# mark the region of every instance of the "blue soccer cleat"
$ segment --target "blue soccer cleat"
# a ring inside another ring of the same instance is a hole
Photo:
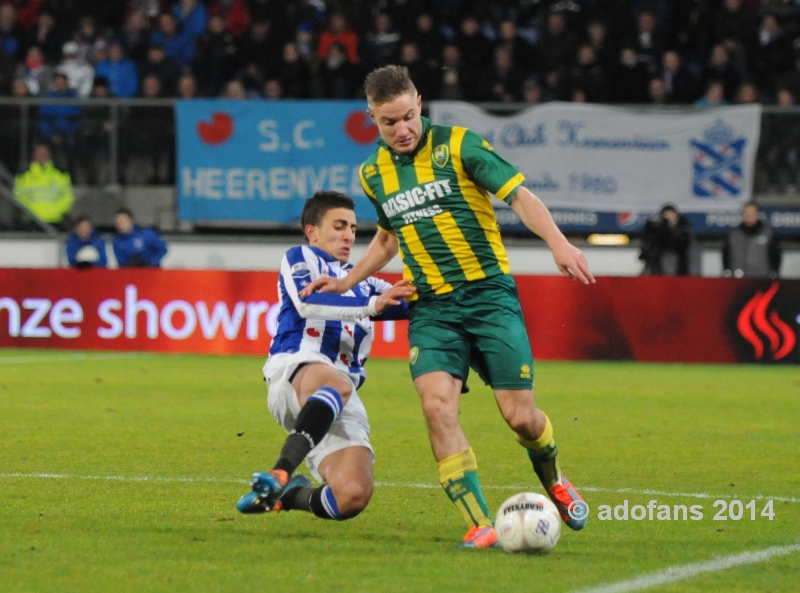
[[[310,485],[310,480],[302,474],[297,474],[290,479],[284,470],[272,470],[268,472],[256,472],[251,479],[252,491],[242,496],[237,505],[237,509],[241,512],[247,514],[270,512],[279,512],[283,509],[279,498],[287,491],[296,487],[306,487]]]

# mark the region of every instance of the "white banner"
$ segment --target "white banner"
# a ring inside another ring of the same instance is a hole
[[[466,126],[479,134],[526,176],[525,185],[550,207],[599,211],[656,212],[664,203],[672,203],[685,212],[731,211],[751,199],[756,151],[758,146],[761,109],[760,105],[750,105],[697,110],[689,112],[645,111],[629,108],[557,102],[532,107],[511,116],[495,116],[467,103],[434,100],[429,108],[433,123]]]

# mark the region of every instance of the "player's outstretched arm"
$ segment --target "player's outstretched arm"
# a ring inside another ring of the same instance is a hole
[[[398,253],[399,245],[395,235],[379,229],[362,258],[353,268],[346,277],[338,279],[326,277],[317,279],[305,286],[300,293],[300,297],[304,298],[316,291],[331,292],[338,294],[346,292],[356,285],[384,267]]]
[[[590,270],[585,256],[582,251],[571,245],[555,223],[548,209],[537,196],[524,187],[520,187],[512,199],[511,207],[527,227],[546,241],[553,255],[555,262],[563,276],[579,280],[585,284],[595,283],[595,279]]]

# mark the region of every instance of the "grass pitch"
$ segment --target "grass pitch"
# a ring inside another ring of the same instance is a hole
[[[465,530],[460,516],[441,492],[417,398],[403,362],[370,361],[369,378],[361,394],[370,415],[376,452],[376,490],[368,509],[354,520],[336,524],[298,512],[253,516],[238,515],[234,507],[252,471],[270,467],[285,436],[266,410],[261,358],[166,355],[124,355],[0,349],[0,591],[26,591],[308,591],[386,592],[401,591],[540,591],[554,593],[585,589],[722,556],[800,542],[800,447],[797,424],[800,413],[800,373],[796,367],[668,365],[621,363],[536,363],[537,400],[553,421],[564,471],[582,491],[591,508],[591,521],[582,533],[564,530],[558,546],[548,556],[512,556],[500,550],[462,551],[454,547]],[[475,377],[462,401],[462,424],[477,454],[485,493],[492,510],[514,492],[540,490],[525,455],[501,420],[490,392]],[[655,589],[662,592],[795,591],[800,587],[800,553],[794,552],[771,560],[704,574]],[[626,499],[629,505],[701,505],[703,520],[597,520],[600,505],[621,506]],[[722,503],[738,514],[733,499],[754,504],[756,518],[713,520]],[[759,514],[772,497],[773,521]]]

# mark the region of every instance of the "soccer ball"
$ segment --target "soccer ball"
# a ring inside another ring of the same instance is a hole
[[[500,507],[496,515],[495,526],[498,539],[502,547],[508,552],[539,553],[547,552],[555,546],[560,536],[561,530],[561,519],[555,505],[546,497],[540,494],[532,493],[521,493],[507,499]]]

